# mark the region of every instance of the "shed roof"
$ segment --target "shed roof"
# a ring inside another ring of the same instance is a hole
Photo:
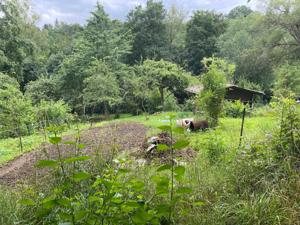
[[[243,90],[249,92],[253,94],[260,95],[265,95],[265,93],[261,91],[249,89],[240,87],[236,85],[232,84],[227,84],[226,87],[226,89],[230,91],[230,90],[234,89],[239,90]],[[199,84],[201,85],[197,85],[191,86],[185,89],[185,91],[193,94],[197,94],[201,92],[202,90],[203,92],[203,85]]]

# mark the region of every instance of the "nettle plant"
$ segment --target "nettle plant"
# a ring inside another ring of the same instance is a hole
[[[275,144],[275,148],[280,155],[284,157],[294,157],[299,160],[300,154],[300,121],[299,110],[296,101],[291,97],[289,98],[279,98],[277,103],[275,103],[278,113],[278,115],[281,115],[280,122],[280,129],[275,139],[274,140]]]
[[[63,142],[62,138],[57,135],[59,128],[53,128],[53,134],[49,139],[50,143],[56,146],[58,156],[56,160],[42,160],[37,163],[37,167],[42,168],[49,168],[53,170],[55,179],[54,186],[48,194],[40,193],[36,196],[22,199],[21,203],[25,206],[36,208],[36,221],[49,221],[49,224],[53,223],[64,224],[89,224],[93,225],[108,224],[176,224],[175,211],[178,219],[181,212],[180,210],[176,211],[176,205],[183,204],[197,206],[203,205],[202,201],[195,202],[191,203],[189,196],[192,192],[191,188],[184,184],[185,167],[181,165],[177,165],[175,158],[175,151],[188,147],[189,143],[185,138],[174,142],[174,134],[182,136],[184,130],[180,128],[174,128],[174,115],[169,116],[170,124],[159,128],[165,132],[169,132],[172,140],[171,145],[158,145],[157,151],[170,151],[170,156],[171,160],[166,164],[158,166],[156,169],[155,175],[151,176],[151,182],[146,184],[145,180],[138,177],[134,168],[130,167],[130,161],[124,157],[119,155],[114,155],[114,160],[101,163],[95,163],[96,167],[102,166],[99,168],[91,168],[86,165],[94,165],[86,162],[95,160],[89,156],[82,155],[82,151],[85,147],[80,141],[80,136],[79,131],[74,142]],[[72,157],[64,157],[61,148],[62,143],[72,146],[74,150]],[[153,193],[150,197],[146,185],[154,187]]]

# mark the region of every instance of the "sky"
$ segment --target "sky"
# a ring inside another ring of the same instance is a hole
[[[145,5],[146,0],[31,0],[33,6],[33,10],[39,15],[39,19],[38,24],[41,26],[45,24],[54,23],[56,19],[67,23],[77,23],[84,24],[89,17],[90,12],[92,12],[97,2],[98,1],[104,5],[105,11],[109,14],[111,18],[124,20],[129,11],[138,5]],[[247,4],[247,0],[163,0],[164,5],[168,9],[171,5],[175,3],[178,7],[182,8],[190,13],[197,10],[213,10],[220,12],[227,13],[233,8],[239,5],[247,5],[253,8],[254,7],[253,0],[251,4]]]

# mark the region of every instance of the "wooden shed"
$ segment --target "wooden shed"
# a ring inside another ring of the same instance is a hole
[[[248,104],[252,105],[254,100],[255,96],[265,96],[265,93],[261,91],[253,90],[245,88],[240,87],[236,85],[231,84],[227,84],[225,88],[226,88],[225,99],[230,100],[239,100],[244,103],[248,103]],[[190,86],[184,90],[190,94],[195,95],[201,93],[203,89],[203,86],[201,85],[197,85],[193,86]]]

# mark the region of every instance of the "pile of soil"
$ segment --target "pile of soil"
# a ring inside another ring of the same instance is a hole
[[[82,150],[82,155],[93,155],[96,149],[100,151],[103,157],[109,154],[112,149],[112,146],[119,151],[127,150],[130,151],[136,151],[136,149],[140,149],[143,144],[146,134],[147,128],[141,124],[132,122],[125,123],[116,123],[101,127],[93,128],[81,132],[80,142],[86,146]],[[35,178],[42,175],[43,171],[35,167],[35,164],[42,159],[57,159],[58,156],[56,147],[49,144],[42,144],[39,149],[33,151],[28,153],[25,153],[19,157],[0,167],[0,185],[8,185],[13,186],[19,182],[24,180],[28,180],[31,178]],[[71,136],[63,137],[62,144],[59,145],[63,156],[67,157],[74,153],[74,147],[63,143],[67,141],[75,141],[75,138]]]

